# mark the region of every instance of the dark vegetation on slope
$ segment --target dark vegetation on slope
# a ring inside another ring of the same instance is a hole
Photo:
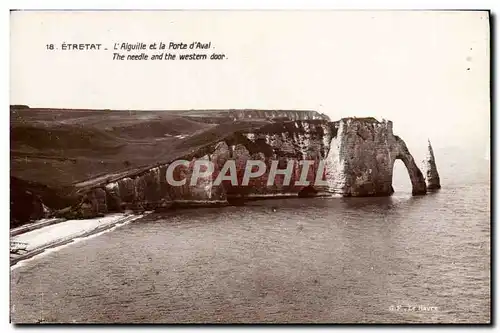
[[[25,180],[37,182],[41,181],[54,187],[67,186],[99,175],[133,168],[155,163],[159,160],[170,155],[174,143],[181,141],[181,135],[188,135],[211,128],[215,125],[202,123],[160,112],[99,111],[28,109],[26,110],[11,110],[10,136],[11,140],[11,171],[13,175]]]

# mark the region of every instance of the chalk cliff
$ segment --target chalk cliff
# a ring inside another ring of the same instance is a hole
[[[430,140],[428,140],[428,148],[426,157],[423,162],[424,166],[425,177],[427,186],[427,189],[432,190],[436,190],[441,188],[440,181],[439,173],[438,173],[436,164],[433,149]]]
[[[266,118],[271,119],[282,118],[286,118],[290,120],[329,120],[328,116],[319,113],[315,111],[307,111],[299,110],[301,111],[289,110],[231,110],[227,113],[234,119],[245,119]]]
[[[82,202],[93,202],[95,212],[125,209],[151,209],[166,208],[172,205],[202,205],[227,204],[239,200],[284,196],[388,196],[393,193],[392,182],[393,165],[396,159],[402,160],[408,171],[414,195],[426,194],[425,180],[403,140],[393,134],[393,125],[391,121],[380,122],[373,118],[346,118],[333,122],[321,119],[315,120],[303,120],[269,123],[255,129],[237,131],[177,158],[190,162],[186,165],[179,165],[174,169],[173,176],[175,180],[188,179],[183,186],[173,186],[166,181],[166,172],[171,161],[120,176],[112,181],[106,180],[91,186],[85,185],[76,191],[84,196]],[[241,185],[248,159],[262,161],[266,166],[265,174],[249,180],[248,186]],[[227,160],[234,160],[237,173],[237,182],[233,183],[229,180],[224,180],[219,184],[213,184]],[[214,168],[212,175],[199,178],[195,186],[190,185],[195,163],[202,163],[213,162]],[[275,170],[289,169],[290,178],[278,173],[272,182],[271,172],[273,160],[277,163]],[[310,161],[310,168],[303,172],[303,160]],[[105,198],[105,203],[98,203],[96,197]]]
[[[273,121],[296,120],[323,120],[330,121],[329,117],[316,111],[308,110],[277,110],[249,109],[240,109],[216,110],[198,110],[176,111],[170,111],[175,114],[191,120],[194,120],[206,123],[212,123],[219,124],[227,121],[248,120],[269,120]]]
[[[344,196],[385,196],[390,195],[394,192],[392,186],[392,178],[394,163],[397,159],[402,160],[408,171],[412,186],[412,195],[419,195],[426,194],[426,186],[424,178],[403,140],[393,134],[393,125],[391,121],[384,121],[380,122],[373,118],[347,118],[340,120],[338,134],[332,141],[327,159],[328,165],[326,178],[330,185],[329,188],[330,192],[342,194]]]
[[[250,199],[287,196],[292,197],[333,196],[387,196],[393,194],[392,181],[393,167],[396,159],[402,160],[408,171],[414,195],[420,195],[440,184],[431,147],[425,178],[417,166],[404,141],[393,133],[392,122],[370,118],[346,118],[333,122],[327,116],[315,111],[301,110],[230,110],[144,111],[43,109],[11,107],[11,225],[21,224],[49,215],[77,218],[96,216],[125,209],[143,210],[166,209],[173,206],[217,205],[238,204]],[[176,181],[187,180],[183,185],[176,186],[166,179],[171,176]],[[228,172],[236,174],[236,178],[226,177]],[[213,173],[205,173],[207,167],[212,167]],[[190,181],[198,175],[198,179],[192,185]],[[255,175],[256,170],[264,169],[261,174]],[[247,177],[250,171],[254,177]]]

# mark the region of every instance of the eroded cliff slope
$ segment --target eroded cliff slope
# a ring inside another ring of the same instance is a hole
[[[176,159],[186,161],[185,165],[177,165],[173,171],[173,176],[177,181],[188,180],[182,185],[173,185],[167,182],[167,171],[172,161],[119,177],[115,180],[91,185],[97,190],[90,190],[88,182],[77,185],[79,193],[88,193],[89,201],[95,200],[95,191],[106,193],[107,209],[134,208],[153,209],[173,204],[188,205],[227,204],[235,200],[284,196],[309,196],[330,195],[353,196],[387,196],[393,194],[392,173],[395,160],[400,158],[407,168],[415,196],[427,193],[425,180],[403,140],[392,133],[392,121],[380,122],[372,118],[346,118],[336,122],[317,120],[292,121],[269,124],[252,130],[240,130],[208,144]],[[236,182],[225,180],[216,185],[216,179],[227,161],[234,161],[237,175]],[[265,172],[244,184],[245,172],[248,172],[248,161],[262,161],[265,166]],[[213,169],[209,175],[198,177],[194,185],[190,181],[197,169],[197,165],[212,163]],[[274,170],[287,170],[281,174],[273,172],[273,163],[276,163]],[[304,171],[304,161],[308,161],[309,168]]]

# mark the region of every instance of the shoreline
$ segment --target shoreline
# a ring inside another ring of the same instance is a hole
[[[69,220],[61,221],[32,230],[10,237],[11,246],[10,259],[10,266],[11,268],[20,262],[32,258],[45,252],[50,249],[58,248],[64,245],[72,243],[77,239],[84,239],[108,230],[112,228],[138,220],[149,214],[151,212],[146,212],[143,214],[117,213],[98,218],[83,220]],[[23,244],[25,248],[13,253],[12,251],[12,243]]]
[[[11,244],[10,261],[11,269],[19,262],[27,260],[44,253],[51,249],[55,249],[71,243],[78,239],[84,239],[119,226],[138,220],[154,212],[150,211],[137,212],[129,211],[124,213],[111,213],[101,217],[97,217],[89,219],[67,219],[59,218],[45,219],[15,228],[10,230],[10,240]],[[180,201],[174,201],[171,206],[158,212],[192,209],[207,208],[215,208],[245,205],[245,202],[266,201],[277,199],[319,199],[338,198],[343,196],[323,192],[319,192],[311,196],[305,197],[300,197],[295,194],[263,195],[254,195],[246,197],[243,203],[230,202],[219,200],[208,201],[202,200],[194,202],[192,200]],[[15,243],[22,245],[26,245],[26,250],[21,250],[20,253],[13,253],[12,248]]]
[[[117,213],[111,213],[101,217],[97,217],[89,219],[75,219],[53,218],[40,220],[14,228],[10,230],[10,243],[11,247],[10,256],[10,266],[12,270],[16,264],[47,252],[47,250],[58,248],[71,243],[80,238],[83,239],[110,229],[114,227],[140,219],[152,213],[154,211],[146,211],[139,213],[135,212]],[[189,200],[179,200],[174,202],[166,210],[207,208],[212,207],[240,206],[241,204],[231,203],[225,200],[201,200],[197,201]],[[266,200],[290,198],[303,199],[295,194],[286,193],[277,195],[253,195],[245,198],[247,202]],[[308,198],[316,198],[332,196],[324,193],[318,193]],[[20,250],[12,253],[13,245],[21,248]]]
[[[68,220],[64,218],[50,218],[48,219],[44,219],[38,220],[34,222],[25,224],[14,228],[10,229],[10,237],[13,237],[24,233],[42,228],[51,225],[64,222]]]

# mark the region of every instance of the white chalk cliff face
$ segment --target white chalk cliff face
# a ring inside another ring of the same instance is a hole
[[[332,140],[329,154],[327,158],[328,169],[327,178],[330,192],[340,194],[344,196],[387,196],[393,194],[392,181],[394,163],[396,159],[402,160],[408,171],[412,184],[412,195],[426,194],[426,186],[424,178],[403,140],[393,134],[392,121],[384,121],[380,122],[373,118],[344,118],[339,121],[339,131],[337,137]]]
[[[298,112],[291,110],[233,110],[228,113],[234,119],[262,119],[287,118],[291,120],[314,120],[318,119],[329,120],[327,116],[319,113],[315,111],[306,111]]]
[[[240,131],[232,133],[215,143],[209,143],[198,151],[180,159],[189,160],[189,166],[178,166],[173,173],[176,180],[187,178],[187,183],[182,186],[173,186],[166,181],[166,173],[169,163],[155,167],[101,186],[106,192],[107,207],[112,207],[153,209],[157,207],[165,207],[172,203],[190,205],[227,203],[234,199],[259,198],[282,196],[302,196],[305,192],[307,196],[330,195],[353,196],[388,196],[393,193],[392,180],[395,159],[401,159],[407,168],[411,181],[414,195],[426,194],[427,186],[423,174],[417,166],[404,141],[393,133],[391,120],[380,122],[373,118],[345,118],[335,122],[322,119],[314,119],[269,123],[251,131]],[[242,185],[248,159],[263,162],[266,166],[266,172],[258,177],[250,179],[247,187]],[[190,185],[190,179],[193,173],[193,165],[197,162],[209,161],[214,164],[213,174],[200,177],[195,187]],[[227,160],[233,160],[236,166],[237,184],[225,179],[219,184],[213,184]],[[274,181],[269,181],[271,167],[274,160],[279,170],[286,169],[291,162],[289,183],[284,175],[277,174]],[[427,173],[427,182],[435,187],[437,171],[434,164],[432,170],[436,172]],[[303,172],[301,164],[304,160],[311,161],[307,172]]]
[[[441,188],[440,182],[440,178],[438,173],[434,155],[430,140],[428,140],[428,148],[426,157],[423,162],[426,182],[428,190],[436,190]]]

